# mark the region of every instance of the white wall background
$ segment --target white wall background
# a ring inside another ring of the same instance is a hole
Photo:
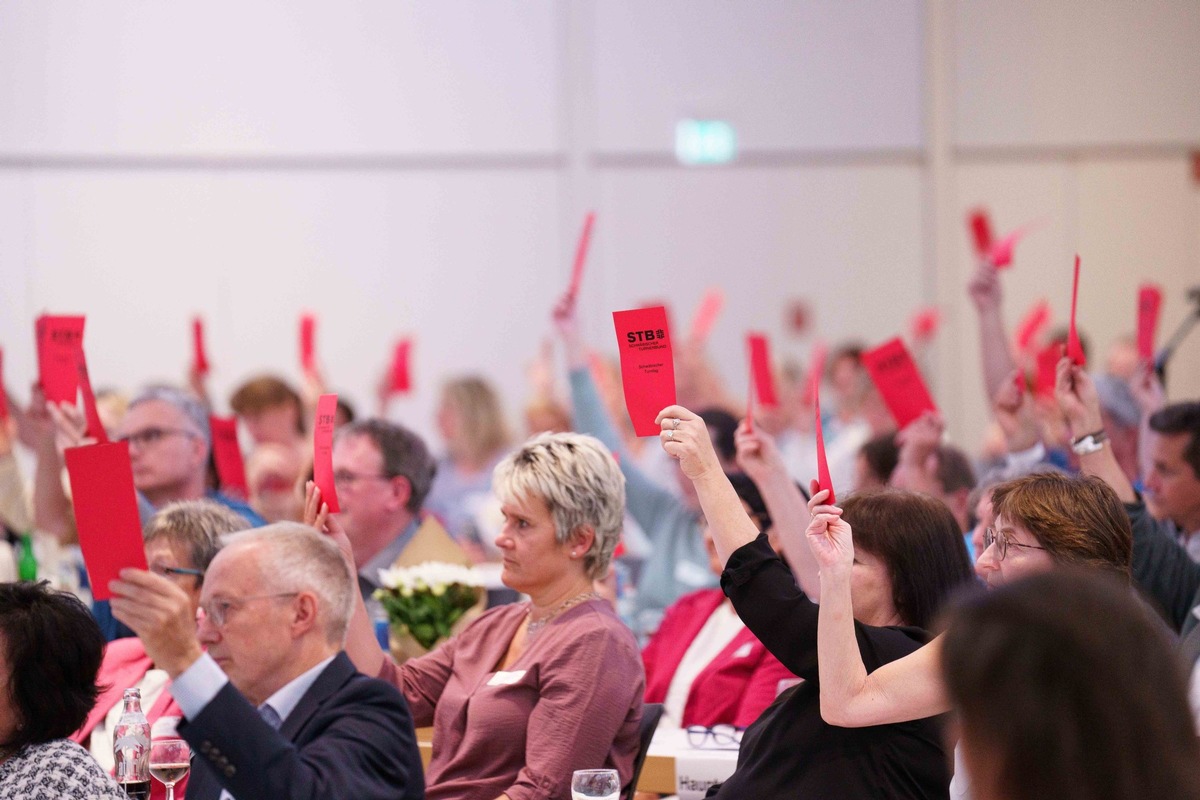
[[[664,297],[685,324],[706,286],[724,285],[729,303],[716,328],[713,351],[735,387],[744,383],[742,332],[749,326],[773,332],[780,351],[805,356],[809,341],[787,338],[782,311],[791,298],[809,298],[822,338],[878,341],[901,330],[915,307],[937,301],[947,315],[930,378],[960,441],[973,446],[985,419],[972,317],[963,288],[972,265],[963,221],[967,208],[986,203],[1002,231],[1041,218],[1005,280],[1010,320],[1044,295],[1066,319],[1071,256],[1084,255],[1080,316],[1098,351],[1134,326],[1133,291],[1141,279],[1166,286],[1163,337],[1186,312],[1183,289],[1200,283],[1200,199],[1190,157],[1200,144],[1200,9],[1195,0],[992,0],[987,3],[944,0],[659,0],[507,0],[326,3],[267,1],[189,6],[124,1],[0,4],[0,336],[9,386],[20,389],[34,377],[32,320],[41,311],[86,312],[88,357],[98,385],[181,378],[189,358],[189,317],[205,315],[217,397],[262,368],[297,375],[296,318],[305,309],[319,313],[318,349],[331,383],[367,409],[394,337],[415,332],[417,394],[392,406],[392,414],[428,434],[438,381],[451,374],[479,370],[500,383],[514,411],[525,395],[523,367],[547,332],[549,307],[563,288],[583,210],[596,208],[599,218],[582,302],[592,340],[613,352],[609,311]],[[738,132],[742,158],[729,168],[681,168],[672,155],[675,122],[689,115],[729,120]],[[1177,397],[1200,395],[1199,333],[1179,353],[1170,391]]]

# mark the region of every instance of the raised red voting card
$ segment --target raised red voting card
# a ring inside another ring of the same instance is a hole
[[[248,484],[243,457],[238,439],[237,418],[210,416],[209,420],[212,439],[212,452],[222,492],[245,500],[248,496]]]
[[[1139,288],[1138,301],[1137,326],[1137,344],[1139,355],[1142,361],[1149,364],[1153,364],[1155,355],[1155,340],[1162,300],[1162,288],[1153,284],[1144,284]]]
[[[314,430],[314,481],[320,490],[322,501],[327,504],[330,513],[337,513],[340,509],[333,475],[332,456],[333,437],[336,414],[337,394],[323,394],[318,400]]]
[[[48,402],[76,404],[79,381],[78,352],[81,348],[85,320],[84,316],[64,316],[45,315],[38,317],[35,324],[39,379]]]
[[[863,354],[863,364],[892,415],[898,427],[902,429],[926,411],[938,411],[913,359],[899,338],[895,338]]]
[[[770,359],[769,341],[765,335],[757,333],[751,333],[746,336],[755,394],[759,403],[766,408],[777,408],[779,404]]]
[[[654,420],[662,409],[677,402],[672,351],[665,306],[612,312],[620,355],[624,396],[636,436],[657,436],[662,429]]]

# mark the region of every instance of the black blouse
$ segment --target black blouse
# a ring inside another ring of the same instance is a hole
[[[789,568],[771,549],[764,534],[732,553],[721,579],[722,588],[747,626],[782,664],[805,681],[783,692],[744,733],[735,774],[708,795],[727,800],[783,798],[947,798],[950,771],[938,717],[897,724],[857,728],[840,728],[826,724],[820,716],[817,641],[818,607],[797,587]],[[857,641],[868,672],[915,651],[929,639],[925,631],[910,627],[872,627],[855,622]]]

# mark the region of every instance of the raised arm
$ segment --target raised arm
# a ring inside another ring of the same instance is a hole
[[[737,465],[752,479],[762,495],[782,547],[783,553],[802,591],[810,598],[816,598],[819,592],[818,569],[810,549],[805,543],[805,527],[809,518],[805,499],[791,478],[772,437],[759,427],[752,428],[743,421],[736,431]]]
[[[655,422],[661,426],[660,440],[665,451],[679,462],[684,474],[694,483],[702,510],[712,532],[716,551],[723,567],[734,551],[757,538],[760,532],[742,505],[731,483],[724,473],[715,453],[704,422],[695,414],[682,406],[674,405],[666,408],[658,414]]]
[[[1099,401],[1094,384],[1084,369],[1074,364],[1065,356],[1057,365],[1055,392],[1055,399],[1067,420],[1073,442],[1089,435],[1103,434],[1104,430]],[[1083,473],[1101,478],[1113,489],[1123,503],[1134,503],[1138,501],[1137,494],[1113,455],[1111,446],[1106,442],[1097,449],[1080,455],[1080,468]]]
[[[820,571],[820,594],[817,651],[819,667],[822,718],[830,724],[845,727],[859,727],[907,721],[935,715],[950,709],[939,675],[941,636],[907,656],[867,673],[855,632],[851,587],[854,558],[851,526],[842,519],[840,508],[824,504],[828,491],[815,493],[809,504],[812,520],[807,531],[807,540]]]
[[[998,271],[989,261],[981,260],[968,286],[968,292],[977,309],[985,396],[990,401],[1002,383],[1016,368],[1010,352],[1002,315],[1002,293]]]

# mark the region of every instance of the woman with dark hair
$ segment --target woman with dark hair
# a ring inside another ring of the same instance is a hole
[[[992,491],[994,526],[984,533],[985,548],[974,567],[990,588],[1059,567],[1079,567],[1107,572],[1128,584],[1132,554],[1132,536],[1129,520],[1115,493],[1101,479],[1048,472],[1031,474],[996,486]],[[808,532],[808,541],[820,566],[822,615],[819,663],[827,678],[821,690],[821,712],[826,721],[839,726],[869,726],[924,717],[950,710],[939,676],[942,641],[940,637],[911,655],[874,672],[864,665],[845,619],[851,596],[850,569],[860,542],[857,527],[852,533],[849,519],[835,506],[826,505],[827,493],[821,492],[813,496],[809,506],[814,516]]]
[[[717,798],[780,797],[868,797],[945,798],[949,777],[938,719],[927,719],[866,729],[839,729],[825,723],[820,717],[817,650],[818,608],[797,586],[789,568],[775,553],[743,507],[721,468],[702,420],[682,406],[670,406],[659,414],[663,447],[695,485],[705,516],[712,530],[718,558],[723,562],[722,587],[745,623],[781,663],[805,681],[783,692],[743,735],[736,772],[714,793]],[[863,658],[873,669],[921,648],[928,638],[924,630],[949,592],[971,579],[971,568],[960,531],[948,507],[932,498],[907,492],[889,491],[852,497],[845,512],[863,531],[853,574],[852,622]]]
[[[1160,620],[1132,595],[1125,581],[1071,570],[1035,575],[962,603],[950,613],[940,673],[961,725],[961,748],[977,798],[1085,800],[1194,800],[1200,797],[1200,746],[1188,707],[1185,677]]]
[[[61,800],[65,797],[86,797],[91,794],[118,795],[118,786],[82,747],[66,738],[83,723],[97,696],[96,677],[100,667],[105,640],[90,612],[75,596],[51,591],[46,583],[0,583],[0,800]]]

